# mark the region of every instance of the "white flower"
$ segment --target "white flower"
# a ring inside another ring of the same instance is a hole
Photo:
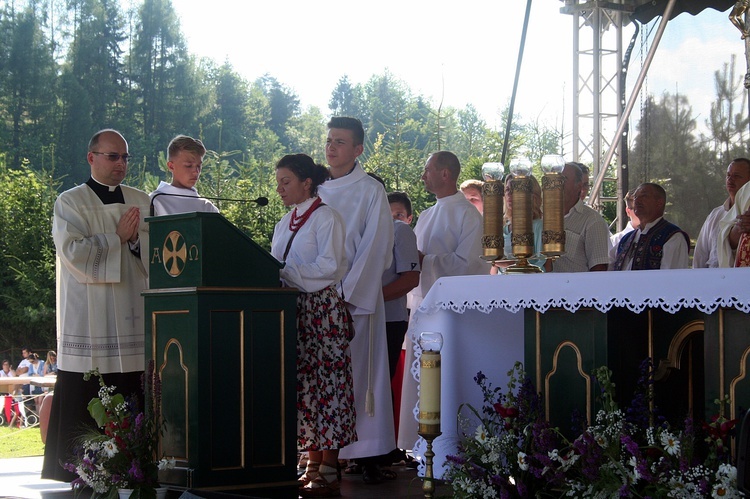
[[[479,443],[484,444],[486,441],[488,437],[487,433],[483,425],[481,425],[477,427],[475,434],[475,438]]]
[[[721,463],[716,473],[716,478],[721,480],[723,476],[724,477],[732,482],[736,481],[737,475],[737,471],[736,467],[725,463]]]
[[[527,457],[527,454],[523,452],[519,452],[517,456],[518,465],[520,469],[524,471],[528,470],[529,464]]]
[[[675,436],[669,432],[665,431],[661,433],[660,438],[661,443],[667,453],[672,456],[679,456],[680,450],[680,443]]]
[[[596,435],[594,436],[595,440],[600,447],[605,448],[606,448],[608,444],[608,440],[605,436],[600,434],[601,435]]]
[[[572,450],[571,450],[563,457],[558,457],[562,465],[562,471],[566,471],[581,457]]]
[[[719,482],[714,485],[712,491],[712,498],[718,498],[722,499],[729,498],[741,497],[737,492],[733,490],[727,483],[723,482]]]
[[[170,457],[172,458],[163,458],[159,461],[158,465],[158,469],[161,470],[173,469],[176,465],[176,461],[174,457]]]
[[[638,464],[637,460],[635,456],[631,456],[627,464],[633,468],[633,472],[631,476],[633,483],[637,482],[641,477],[637,467]]]
[[[111,458],[118,453],[118,449],[114,440],[114,438],[102,443],[102,450],[104,454],[107,458]]]

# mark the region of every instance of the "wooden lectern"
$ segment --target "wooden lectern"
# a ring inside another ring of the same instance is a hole
[[[161,456],[176,458],[177,468],[159,474],[162,483],[188,488],[230,491],[265,497],[296,497],[296,290],[279,286],[280,263],[222,216],[215,213],[189,213],[149,218],[151,247],[141,249],[150,253],[150,288],[145,293],[146,361],[153,359],[162,380],[162,413],[166,424],[159,446]]]

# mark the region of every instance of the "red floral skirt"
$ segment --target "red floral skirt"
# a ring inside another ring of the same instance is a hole
[[[298,329],[297,342],[297,371],[298,449],[306,451],[336,450],[356,441],[354,396],[349,341],[350,336],[345,305],[334,287],[330,286],[322,290],[311,293],[300,293],[297,300]]]

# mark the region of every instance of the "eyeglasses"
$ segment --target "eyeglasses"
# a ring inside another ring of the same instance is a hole
[[[122,157],[123,162],[127,163],[131,156],[128,154],[107,153],[92,151],[92,154],[105,156],[109,161],[113,162],[117,162]]]

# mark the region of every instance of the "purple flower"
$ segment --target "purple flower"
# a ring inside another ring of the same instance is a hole
[[[143,482],[145,477],[143,472],[140,467],[140,463],[136,460],[131,461],[131,468],[127,471],[132,480],[138,483]]]

